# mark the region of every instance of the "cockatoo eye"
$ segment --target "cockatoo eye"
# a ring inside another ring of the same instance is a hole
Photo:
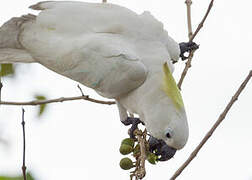
[[[167,134],[166,132],[166,137],[169,138],[171,138],[171,134],[168,132]]]
[[[172,130],[171,129],[167,129],[165,136],[170,139],[171,137],[172,139]]]

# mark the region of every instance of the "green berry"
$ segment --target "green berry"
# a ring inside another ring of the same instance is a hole
[[[133,149],[130,145],[124,144],[123,143],[120,147],[120,152],[122,155],[126,155],[132,152],[133,150]]]
[[[156,164],[157,156],[153,153],[149,153],[147,157],[148,162],[152,164]]]
[[[121,143],[122,144],[130,145],[133,149],[135,143],[134,139],[130,138],[128,138],[124,139]]]
[[[128,170],[132,168],[133,167],[133,163],[131,159],[127,158],[122,158],[124,159],[121,159],[120,163],[120,167],[125,170]]]

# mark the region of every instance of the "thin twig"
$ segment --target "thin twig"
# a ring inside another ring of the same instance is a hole
[[[55,103],[67,101],[80,100],[85,100],[96,103],[100,104],[104,104],[109,105],[115,104],[115,102],[113,101],[106,101],[98,100],[91,98],[87,95],[83,96],[69,97],[63,97],[55,99],[47,100],[37,100],[26,102],[14,102],[4,101],[0,101],[0,104],[5,105],[20,105],[24,106],[28,105],[32,105],[32,106],[44,104]]]
[[[230,101],[224,110],[220,115],[218,119],[215,123],[202,140],[199,144],[191,154],[189,157],[182,165],[174,174],[170,179],[171,180],[175,180],[189,164],[196,156],[200,150],[207,141],[211,136],[216,129],[225,118],[228,112],[234,103],[234,102],[238,100],[238,98],[242,91],[246,86],[252,76],[252,69],[249,74],[240,86],[239,88],[231,99]]]
[[[23,158],[22,171],[24,180],[26,180],[26,172],[25,157],[25,143],[26,145],[25,140],[25,126],[24,115],[25,111],[22,107],[22,121],[21,125],[22,123],[23,135]]]
[[[192,1],[191,0],[187,0],[185,1],[187,8],[187,17],[188,31],[188,38],[190,39],[192,35],[192,30],[191,15],[191,7]]]
[[[77,86],[80,91],[82,96],[85,96],[80,86],[79,87],[79,83]]]
[[[189,41],[192,36],[192,31],[191,14],[191,9],[192,1],[190,0],[186,0],[185,2],[187,9],[187,17],[188,31],[188,35]],[[177,85],[180,90],[181,90],[181,87],[184,79],[186,75],[188,70],[191,66],[191,62],[193,57],[194,51],[195,50],[191,51],[188,57],[188,59],[186,63],[186,65],[181,75],[181,77]]]
[[[209,13],[212,8],[214,0],[211,0],[211,1],[205,14],[202,20],[198,26],[196,30],[193,34],[190,39],[190,41],[191,43],[196,36],[200,30],[203,26],[205,21],[208,16]]]
[[[214,0],[211,0],[211,1],[205,14],[202,20],[199,24],[196,30],[193,34],[194,35],[190,36],[189,40],[191,43],[196,36],[200,30],[202,28],[205,21],[208,16],[209,13],[212,8]],[[191,51],[189,55],[189,57],[185,67],[182,73],[178,84],[178,87],[181,91],[181,87],[184,79],[187,73],[189,68],[191,67],[191,63],[193,55],[195,51]],[[188,15],[186,16],[190,16],[190,19],[189,17],[188,18],[186,18],[191,20],[191,16],[189,13],[186,14]],[[186,3],[187,7],[188,10],[188,6],[192,5],[190,3]],[[190,22],[188,20],[188,28]],[[187,31],[190,32],[190,30]]]
[[[181,77],[177,85],[180,90],[181,90],[181,87],[184,79],[188,71],[191,66],[192,59],[195,51],[194,49],[193,51],[191,51],[188,57],[188,59],[186,63],[185,62],[186,65],[181,75]]]

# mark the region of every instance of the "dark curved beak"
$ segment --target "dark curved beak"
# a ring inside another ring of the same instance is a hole
[[[166,161],[170,159],[175,155],[176,151],[176,149],[169,146],[162,140],[157,139],[152,136],[151,135],[148,141],[149,143],[150,148],[149,146],[149,148],[150,152],[154,153],[158,156],[160,156],[161,157],[157,159],[160,161]]]

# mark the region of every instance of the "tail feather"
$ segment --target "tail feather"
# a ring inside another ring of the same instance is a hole
[[[36,19],[36,16],[31,14],[30,14],[19,17],[15,17],[11,19],[4,24],[0,27],[0,64],[3,63],[9,63],[22,62],[27,63],[34,62],[33,58],[31,56],[23,47],[19,40],[19,37],[23,29],[23,25],[24,23],[32,21]]]
[[[27,22],[36,19],[36,16],[31,14],[30,14],[19,17],[15,17],[11,19],[5,23],[0,27],[0,48],[11,48],[22,49],[22,45],[19,41],[19,36],[22,31],[22,25]]]

